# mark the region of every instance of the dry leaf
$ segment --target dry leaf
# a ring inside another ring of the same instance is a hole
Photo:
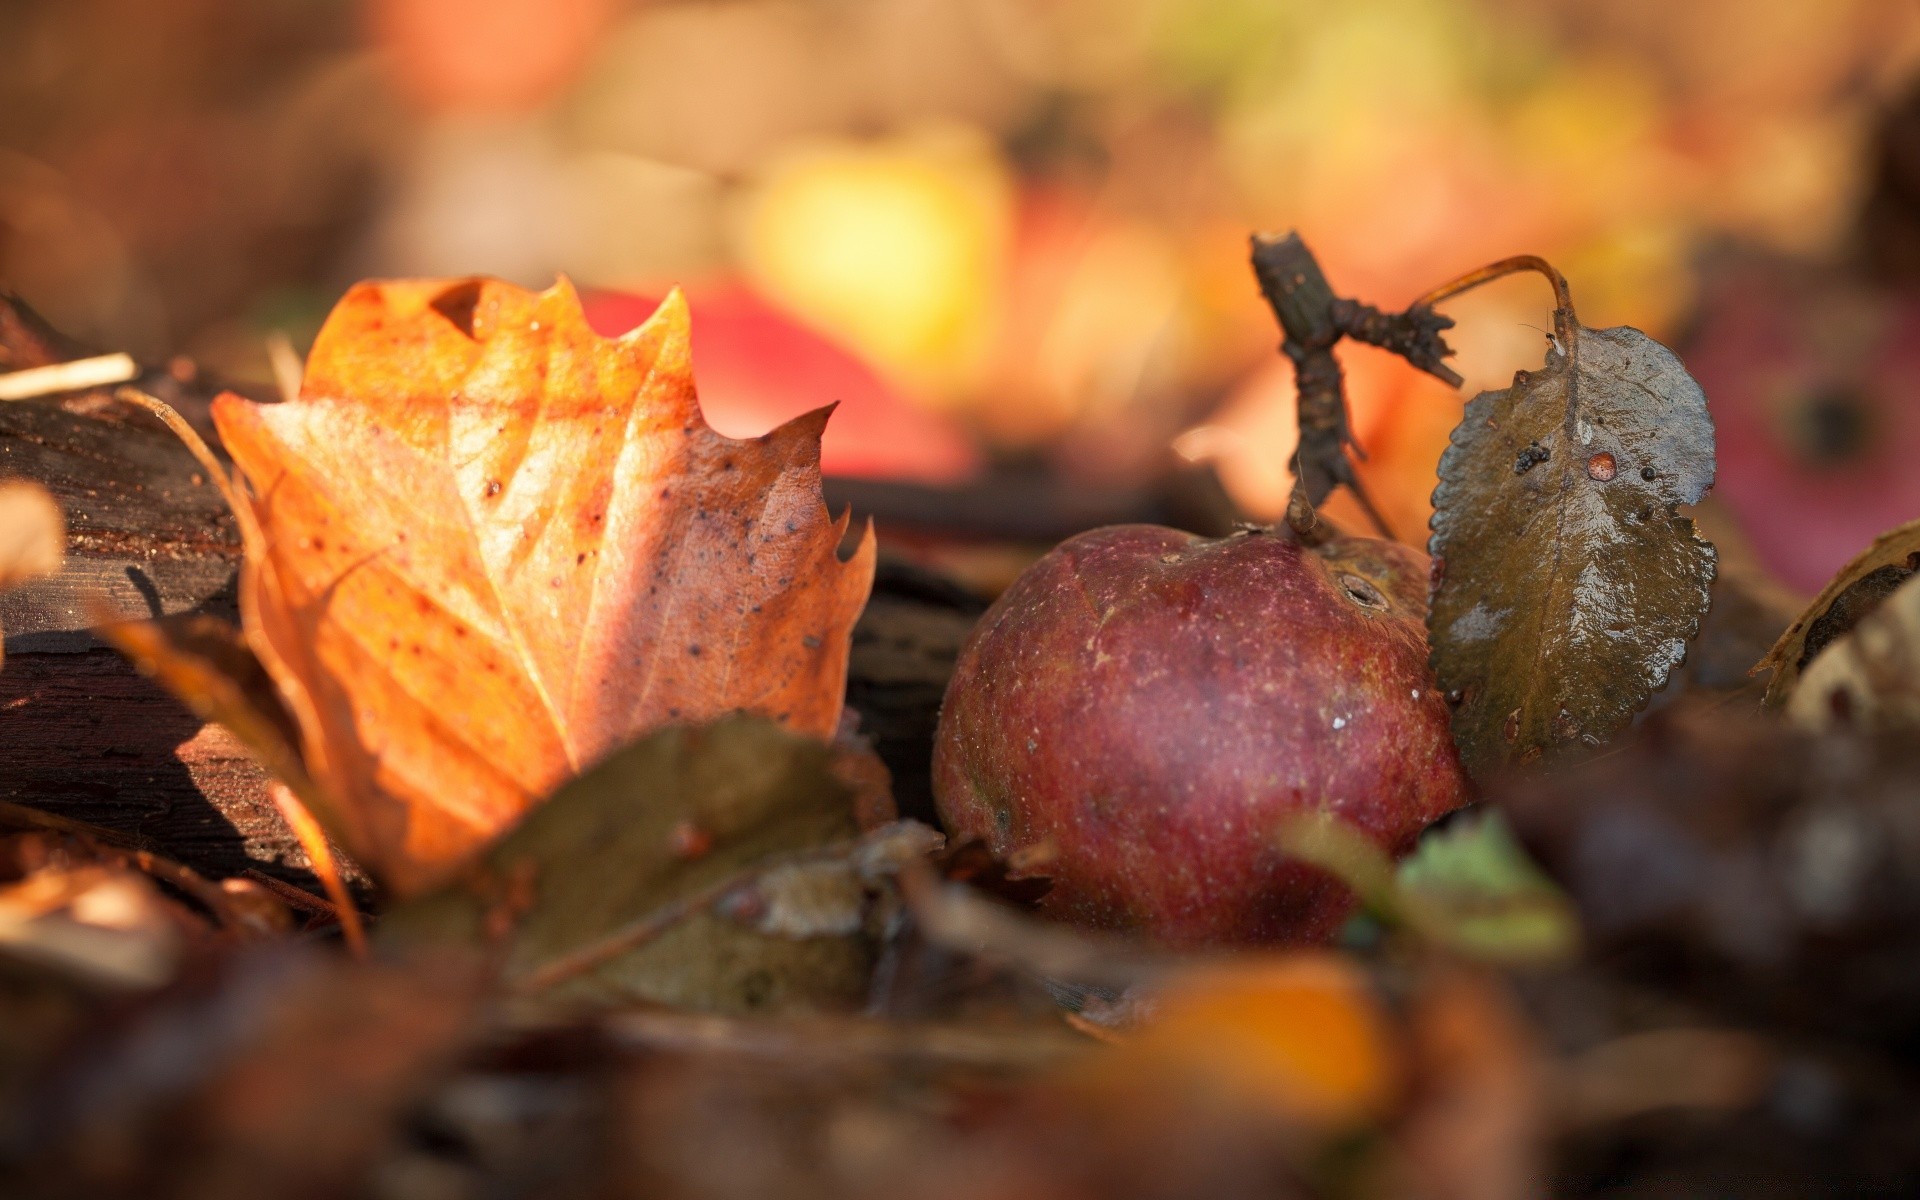
[[[1463,760],[1475,776],[1557,747],[1602,744],[1629,721],[1681,662],[1707,608],[1717,555],[1677,508],[1700,501],[1714,480],[1714,432],[1702,392],[1669,350],[1631,328],[1588,330],[1564,307],[1556,315],[1557,338],[1542,371],[1517,374],[1512,388],[1482,394],[1469,403],[1440,464],[1430,547],[1435,581],[1429,624],[1436,675],[1455,705],[1453,729]]]
[[[50,493],[39,484],[25,481],[0,481],[0,591],[28,580],[57,573],[64,558],[65,528],[62,513]]]
[[[1782,635],[1753,671],[1772,669],[1766,692],[1766,702],[1771,708],[1786,704],[1794,693],[1804,670],[1830,645],[1845,635],[1920,569],[1920,519],[1885,532],[1846,565]]]
[[[1852,726],[1911,730],[1920,727],[1920,581],[1909,572],[1906,581],[1857,622],[1854,627],[1821,650],[1803,670],[1786,701],[1787,711],[1796,721],[1812,729]]]
[[[241,576],[246,634],[298,724],[316,813],[358,858],[401,892],[428,886],[567,778],[649,728],[749,710],[821,739],[834,734],[842,704],[850,631],[870,587],[874,558],[870,532],[848,563],[836,557],[846,520],[830,520],[818,490],[822,409],[757,439],[736,442],[707,428],[693,395],[686,306],[676,292],[645,325],[616,340],[592,333],[567,282],[538,295],[492,280],[360,284],[339,303],[314,345],[297,402],[263,406],[229,394],[214,403],[218,430],[251,485],[250,516],[259,529]]]

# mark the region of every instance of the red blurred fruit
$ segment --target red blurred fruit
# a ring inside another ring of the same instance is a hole
[[[955,838],[978,837],[1000,855],[1033,862],[1054,880],[1041,911],[1085,926],[1144,933],[1167,944],[1315,942],[1331,938],[1354,904],[1346,888],[1275,849],[1276,831],[1293,815],[1326,813],[1348,821],[1392,854],[1405,852],[1428,823],[1467,802],[1469,791],[1450,738],[1448,709],[1431,680],[1424,626],[1427,564],[1420,552],[1389,542],[1343,538],[1314,551],[1283,532],[1249,532],[1214,541],[1154,526],[1118,526],[1085,533],[1059,546],[1021,577],[984,616],[964,648],[945,699],[935,748],[934,784],[942,818]]]
[[[969,441],[947,421],[914,403],[848,351],[791,318],[743,286],[728,284],[689,290],[694,358],[701,407],[710,425],[723,434],[741,438],[757,436],[801,414],[833,402],[839,404],[822,440],[822,468],[828,474],[945,484],[964,480],[977,470],[978,458]],[[650,317],[659,298],[590,289],[582,294],[588,324],[605,336],[622,334]]]
[[[1833,272],[1801,264],[1753,259],[1719,264],[1708,281],[1697,327],[1682,356],[1708,397],[1716,428],[1718,471],[1715,493],[1733,511],[1763,564],[1788,585],[1812,593],[1880,532],[1920,515],[1920,360],[1920,296],[1882,290]]]

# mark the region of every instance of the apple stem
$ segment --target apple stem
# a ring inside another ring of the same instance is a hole
[[[1434,306],[1493,280],[1528,271],[1543,275],[1554,288],[1556,307],[1555,318],[1557,327],[1572,315],[1573,307],[1568,282],[1548,261],[1536,255],[1517,255],[1488,264],[1433,289],[1409,305],[1409,312],[1419,309],[1431,310]]]

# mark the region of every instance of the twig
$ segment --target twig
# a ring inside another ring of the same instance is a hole
[[[752,1019],[666,1011],[639,1011],[607,1017],[602,1027],[619,1042],[644,1049],[745,1055],[768,1060],[808,1063],[883,1059],[947,1067],[1020,1072],[1049,1067],[1087,1052],[1091,1047],[1085,1039],[1052,1026],[1006,1030],[939,1023],[897,1023],[865,1018],[831,1017]]]
[[[125,383],[138,377],[140,369],[131,356],[124,353],[115,353],[0,374],[0,401],[22,400]]]
[[[334,904],[290,883],[270,875],[256,868],[248,867],[241,872],[245,877],[274,894],[291,908],[313,917],[318,917],[338,922],[338,910]]]
[[[284,402],[291,402],[298,398],[303,381],[304,365],[287,334],[276,329],[266,337],[265,344],[276,386]]]
[[[1359,479],[1352,458],[1365,456],[1351,433],[1341,368],[1333,348],[1345,336],[1390,350],[1418,368],[1457,387],[1464,381],[1442,361],[1452,353],[1440,334],[1453,323],[1421,302],[1396,315],[1334,294],[1315,257],[1296,233],[1279,237],[1253,236],[1252,261],[1258,282],[1284,333],[1281,349],[1295,366],[1300,436],[1294,455],[1295,499],[1289,504],[1289,524],[1297,532],[1316,523],[1305,519],[1337,486],[1345,486],[1354,496],[1375,528],[1385,537],[1392,533]]]
[[[1122,988],[1157,978],[1175,967],[1173,960],[1121,941],[1084,934],[1032,919],[1005,905],[987,899],[970,887],[940,879],[931,869],[915,865],[902,870],[898,877],[900,889],[924,937],[955,952],[990,958],[1028,971],[1044,979]]]
[[[115,398],[150,412],[176,435],[200,464],[221,493],[241,530],[245,550],[249,557],[259,558],[264,552],[265,542],[253,509],[238,492],[235,478],[229,474],[197,431],[169,404],[137,388],[124,386],[115,392]]]

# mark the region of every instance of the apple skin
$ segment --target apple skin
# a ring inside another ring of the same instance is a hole
[[[1344,538],[1312,550],[1284,532],[1251,531],[1213,540],[1151,525],[1096,529],[1061,544],[1022,575],[983,617],[963,648],[943,703],[932,766],[941,819],[955,839],[979,838],[1000,856],[1039,860],[1032,869],[1053,878],[1040,912],[1085,927],[1144,934],[1165,945],[1316,943],[1331,939],[1356,902],[1342,884],[1274,849],[1274,834],[1291,814],[1336,813],[1395,856],[1410,849],[1423,827],[1471,798],[1450,736],[1448,707],[1432,681],[1424,630],[1428,562],[1419,552],[1394,543]]]

